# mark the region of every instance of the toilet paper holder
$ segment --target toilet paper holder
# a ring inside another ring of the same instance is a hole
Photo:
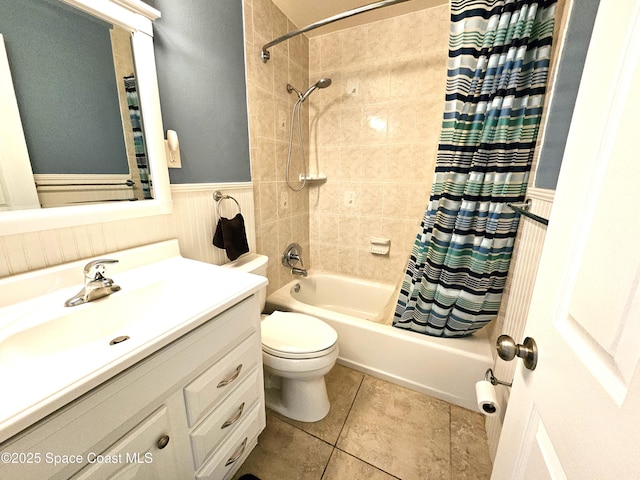
[[[490,368],[486,370],[485,376],[485,380],[490,382],[493,385],[501,385],[505,386],[510,387],[512,386],[512,382],[508,383],[500,380],[495,377],[492,369]]]

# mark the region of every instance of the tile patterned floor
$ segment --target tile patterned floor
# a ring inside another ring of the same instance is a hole
[[[390,383],[337,364],[326,377],[331,406],[330,414],[320,422],[306,423],[287,419],[267,409],[267,427],[260,436],[258,444],[234,478],[250,472],[264,480],[392,480],[481,480],[490,478],[491,468],[483,416],[479,414]]]

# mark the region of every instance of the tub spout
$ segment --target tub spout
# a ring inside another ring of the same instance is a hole
[[[307,270],[302,268],[292,267],[291,269],[291,273],[294,275],[300,275],[304,277],[307,277]]]

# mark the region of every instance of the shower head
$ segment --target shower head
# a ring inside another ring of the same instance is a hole
[[[319,80],[306,91],[303,95],[299,96],[301,102],[303,102],[312,92],[318,88],[326,88],[331,85],[332,81],[330,78],[322,78]]]
[[[317,86],[319,88],[325,88],[331,85],[332,81],[330,78],[322,78],[314,85]]]

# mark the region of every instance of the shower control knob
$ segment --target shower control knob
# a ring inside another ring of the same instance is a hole
[[[518,344],[508,335],[502,335],[497,339],[496,346],[497,352],[501,359],[506,361],[510,361],[517,357],[523,358],[525,368],[532,370],[536,369],[537,361],[537,345],[534,339],[530,337],[526,337],[523,344]]]

